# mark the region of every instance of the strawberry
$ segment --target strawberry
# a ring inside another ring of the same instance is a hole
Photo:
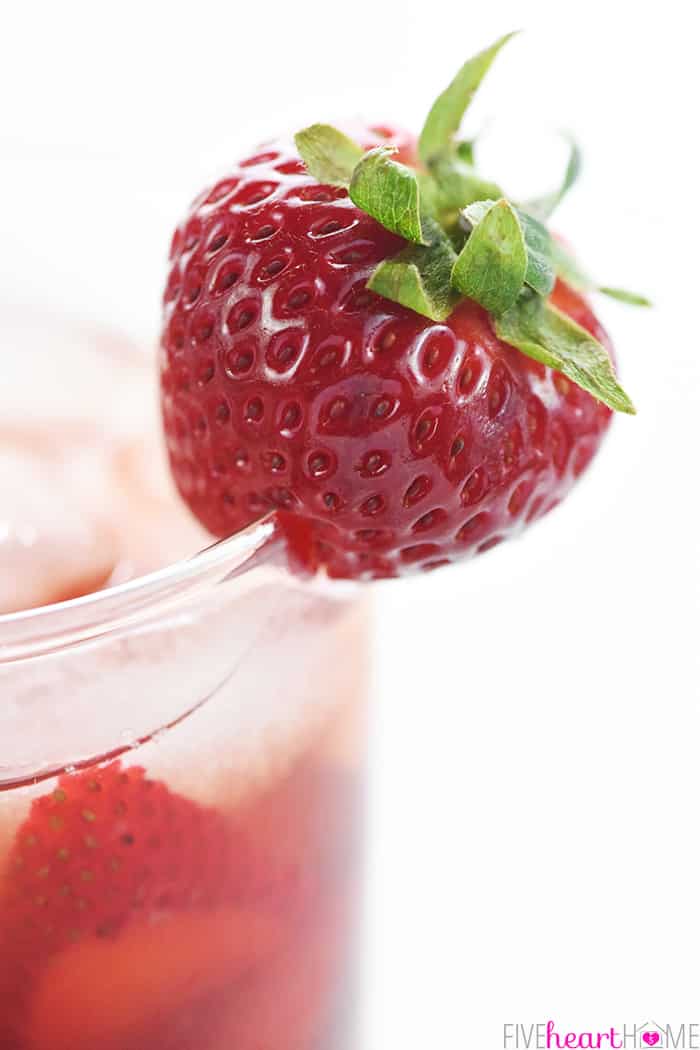
[[[161,337],[162,413],[171,469],[180,494],[198,519],[216,536],[232,535],[273,509],[308,566],[336,577],[377,578],[427,569],[487,550],[547,512],[562,499],[596,452],[614,410],[634,411],[615,377],[607,337],[580,293],[594,287],[544,223],[577,174],[578,154],[574,148],[562,189],[539,200],[517,205],[474,169],[472,143],[454,138],[462,115],[505,38],[467,63],[433,107],[418,141],[389,127],[359,129],[352,138],[328,125],[312,125],[291,141],[266,144],[199,195],[173,238]],[[640,298],[607,289],[612,294],[642,303]]]
[[[124,768],[119,761],[59,777],[54,790],[34,800],[0,871],[0,1048],[8,1050],[135,1050],[157,1044],[161,1050],[203,1050],[225,1030],[240,1026],[244,1045],[274,1000],[284,997],[304,1011],[305,1024],[317,1024],[333,1005],[310,999],[311,961],[293,979],[295,954],[321,951],[338,968],[344,953],[328,914],[347,913],[356,874],[355,834],[358,803],[354,779],[309,755],[272,784],[250,794],[226,817],[174,793],[137,767]],[[230,1004],[234,996],[248,1004],[232,1020]]]
[[[261,967],[264,973],[284,945],[285,928],[270,917],[243,910],[228,908],[173,916],[169,921],[129,927],[114,942],[91,940],[74,945],[51,960],[42,975],[32,999],[26,1027],[28,1046],[35,1050],[138,1050],[156,1045],[163,1050],[191,1050],[207,1047],[224,1021],[231,993]]]
[[[164,784],[148,779],[140,767],[124,768],[119,762],[60,777],[53,792],[35,800],[0,873],[0,1029],[2,1046],[26,1045],[17,1034],[32,1026],[33,997],[42,993],[45,972],[60,973],[64,957],[74,958],[77,951],[105,953],[134,927],[158,927],[165,931],[173,920],[190,913],[209,914],[232,895],[231,875],[232,841],[222,816],[171,792]],[[95,985],[108,982],[108,975],[87,964],[81,970]],[[36,1047],[54,1046],[37,1038]]]
[[[11,915],[16,941],[34,957],[43,959],[85,938],[113,939],[127,923],[139,917],[197,908],[212,908],[220,902],[229,864],[230,841],[224,817],[172,792],[162,783],[149,779],[140,767],[125,768],[118,762],[60,777],[53,792],[36,799],[9,855],[2,885],[3,914]]]

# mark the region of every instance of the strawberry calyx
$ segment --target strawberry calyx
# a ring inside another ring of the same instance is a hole
[[[547,300],[558,276],[580,291],[598,291],[633,305],[650,305],[643,296],[594,283],[549,231],[546,222],[579,176],[581,161],[579,148],[572,142],[569,161],[559,188],[536,200],[519,204],[506,196],[497,184],[479,175],[474,163],[474,143],[456,139],[462,119],[491,64],[512,33],[468,60],[432,106],[418,141],[418,158],[414,166],[395,159],[396,148],[385,144],[366,150],[331,125],[315,124],[299,132],[294,139],[307,171],[322,184],[344,188],[355,206],[408,243],[399,253],[380,262],[369,279],[367,288],[431,320],[443,323],[465,297],[479,303],[489,314],[498,337],[531,358],[557,370],[613,410],[634,414],[634,405],[618,382],[608,350],[581,326],[555,309]]]

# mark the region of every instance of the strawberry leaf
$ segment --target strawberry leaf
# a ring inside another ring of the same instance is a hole
[[[453,80],[432,106],[420,136],[418,146],[419,158],[426,164],[435,156],[443,151],[451,145],[453,135],[458,131],[463,117],[491,64],[502,47],[515,34],[511,33],[502,37],[495,43],[466,62]]]
[[[495,331],[499,338],[535,360],[561,372],[579,386],[612,409],[632,414],[636,411],[631,401],[617,380],[611,360],[605,348],[587,331],[541,297],[526,291],[509,310],[494,320]]]
[[[367,152],[354,169],[349,187],[349,195],[355,205],[390,231],[416,244],[427,244],[421,224],[419,183],[414,170],[391,159],[391,154],[396,151],[389,147],[380,146]]]
[[[463,209],[464,227],[466,232],[470,233],[477,224],[481,222],[490,209],[497,201],[493,199],[486,199],[474,202]]]
[[[356,165],[362,160],[364,152],[355,142],[330,125],[315,124],[295,134],[295,142],[300,155],[309,173],[322,184],[348,188]]]
[[[530,202],[525,205],[527,211],[541,220],[549,218],[579,177],[582,164],[581,150],[573,139],[569,139],[570,145],[570,152],[569,159],[561,186],[555,191],[543,197]]]
[[[457,143],[455,147],[455,154],[461,161],[470,166],[474,166],[475,162],[475,140],[464,140]]]
[[[450,276],[456,256],[450,241],[434,220],[425,219],[424,230],[431,240],[430,245],[409,245],[397,255],[380,263],[366,286],[374,292],[400,304],[436,322],[444,322],[459,301],[459,295],[450,287]]]
[[[554,245],[546,227],[531,216],[512,205],[520,225],[527,253],[527,263],[524,282],[535,291],[546,296],[551,292],[555,281],[555,272],[553,258]],[[494,202],[486,200],[477,202],[464,209],[462,214],[468,230],[480,223]]]
[[[523,286],[528,268],[528,255],[523,231],[516,212],[508,201],[502,199],[497,202],[478,202],[463,212],[468,221],[474,223],[471,234],[455,262],[451,277],[453,286],[460,292],[479,303],[487,310],[496,315],[506,312],[515,302]]]
[[[515,209],[523,232],[528,258],[525,283],[537,293],[546,296],[552,291],[555,281],[555,273],[552,257],[552,239],[546,227],[536,219],[519,209]]]
[[[502,191],[496,184],[479,176],[471,164],[464,161],[456,150],[440,154],[431,162],[430,169],[438,188],[437,205],[441,213],[457,212],[473,203],[487,199],[494,200],[502,197]]]
[[[622,289],[606,286],[599,286],[597,290],[601,293],[609,297],[626,304],[644,307],[651,307],[652,303],[649,299],[641,294]]]

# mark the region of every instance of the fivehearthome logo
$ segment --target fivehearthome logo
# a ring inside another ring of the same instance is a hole
[[[647,1021],[643,1023],[615,1025],[600,1029],[572,1030],[552,1020],[538,1023],[504,1023],[503,1028],[503,1050],[651,1050],[700,1050],[700,1022],[683,1023],[678,1025],[660,1024],[655,1021]]]

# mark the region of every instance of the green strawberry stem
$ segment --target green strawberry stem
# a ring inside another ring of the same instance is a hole
[[[594,283],[549,232],[545,223],[578,178],[582,158],[574,142],[560,188],[532,202],[519,204],[508,198],[495,183],[479,175],[474,165],[474,143],[456,139],[464,115],[497,54],[514,34],[510,33],[468,61],[431,108],[418,141],[419,168],[396,162],[391,147],[382,146],[366,151],[334,127],[317,123],[296,134],[296,144],[309,173],[321,183],[346,188],[353,204],[408,243],[397,255],[380,263],[368,281],[369,289],[436,322],[444,322],[464,297],[476,301],[490,313],[498,337],[520,351],[560,371],[611,409],[634,414],[634,405],[617,380],[610,356],[600,342],[546,302],[558,275],[582,291],[596,290],[632,305],[650,305],[643,296]]]

